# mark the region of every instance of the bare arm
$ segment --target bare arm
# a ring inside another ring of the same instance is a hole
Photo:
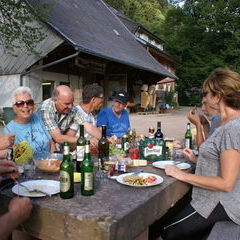
[[[9,205],[9,211],[5,214],[0,217],[0,235],[2,240],[7,240],[13,230],[20,224],[26,220],[29,216],[31,212],[32,207],[31,200],[28,198],[14,198],[16,199],[12,199]]]
[[[8,133],[0,137],[0,150],[3,150],[9,147],[13,146],[15,138],[15,134],[13,133]]]
[[[50,146],[50,152],[52,152],[56,151],[56,146],[54,140],[51,138],[49,142]]]
[[[59,129],[53,129],[55,130],[50,130],[49,132],[53,139],[56,143],[63,144],[65,141],[71,143],[76,143],[77,139],[77,137],[73,136],[65,135],[61,133]]]
[[[239,173],[240,163],[240,153],[236,150],[231,149],[225,151],[221,153],[220,158],[221,169],[220,176],[201,176],[184,172],[174,166],[167,166],[165,170],[166,174],[184,182],[186,182],[196,186],[212,190],[224,191],[229,192],[234,188]]]
[[[203,129],[203,126],[201,122],[201,117],[202,119],[201,115],[198,114],[196,109],[195,108],[193,109],[189,112],[187,118],[188,116],[188,119],[191,123],[195,125],[196,129],[196,145],[199,147],[202,143],[203,142],[205,141],[205,137]]]
[[[97,139],[100,139],[101,137],[101,130],[96,126],[95,126],[88,122],[84,122],[83,124],[86,132],[87,132],[91,135]]]
[[[98,139],[94,137],[91,137],[86,140],[90,140],[91,146],[96,147],[97,147],[98,143]],[[69,129],[66,134],[69,136],[75,136],[76,135],[76,131],[72,129]],[[74,149],[77,147],[74,145],[72,145],[72,149]]]
[[[183,150],[183,155],[188,158],[191,162],[196,163],[197,162],[197,158],[193,151],[191,149],[187,148],[186,148],[184,149]]]
[[[3,150],[0,150],[0,159],[6,159],[7,153],[7,149]]]

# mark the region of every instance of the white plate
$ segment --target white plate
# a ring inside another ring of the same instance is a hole
[[[156,177],[156,180],[154,182],[150,183],[147,185],[133,185],[125,181],[124,182],[124,177],[134,174],[132,173],[125,173],[127,174],[122,174],[116,177],[118,178],[116,178],[117,182],[118,182],[124,185],[135,187],[148,187],[157,185],[162,183],[163,182],[163,178],[158,175],[150,173],[142,173],[138,174],[138,176],[146,178],[152,176]]]
[[[157,168],[164,169],[166,169],[164,168],[168,165],[174,165],[174,161],[168,160],[164,160],[166,161],[157,161],[152,163],[153,166]],[[183,170],[186,169],[190,168],[191,166],[190,164],[183,162],[181,163],[180,163],[176,165],[175,166]]]
[[[52,195],[56,194],[60,192],[60,183],[59,181],[51,180],[30,180],[32,181],[21,182],[30,189],[38,189],[48,193]],[[12,191],[16,194],[21,196],[32,197],[43,197],[47,195],[40,193],[30,193],[23,187],[19,185],[15,185],[12,189]]]

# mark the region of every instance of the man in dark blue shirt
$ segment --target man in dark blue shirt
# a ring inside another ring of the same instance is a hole
[[[113,101],[112,107],[104,109],[98,114],[97,125],[98,126],[106,125],[107,126],[107,130],[106,132],[107,136],[111,137],[112,136],[116,136],[120,138],[125,134],[126,134],[128,130],[130,127],[129,117],[128,113],[125,108],[127,106],[128,100],[128,95],[125,91],[121,90],[122,91],[115,91],[112,96],[111,98]]]

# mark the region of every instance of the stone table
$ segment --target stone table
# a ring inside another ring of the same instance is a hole
[[[97,183],[94,196],[82,196],[80,192],[80,183],[75,184],[75,196],[71,199],[63,200],[57,194],[51,197],[37,198],[32,198],[33,206],[33,210],[31,216],[22,226],[22,230],[27,232],[33,236],[43,239],[54,240],[76,239],[87,240],[106,240],[141,239],[141,233],[146,232],[149,226],[155,221],[160,218],[180,199],[189,191],[190,185],[183,183],[165,175],[164,171],[150,166],[141,168],[146,172],[157,174],[163,177],[164,181],[162,184],[156,186],[139,188],[122,185],[110,179],[103,183]],[[9,200],[14,196],[10,188],[2,192],[0,197],[1,211],[6,210]],[[41,176],[48,179],[55,178],[50,175]]]

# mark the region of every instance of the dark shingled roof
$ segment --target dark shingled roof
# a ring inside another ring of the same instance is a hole
[[[97,56],[134,67],[135,68],[141,69],[155,73],[165,77],[178,78],[171,73],[154,59],[141,44],[136,41],[134,36],[118,18],[108,7],[103,1],[95,0],[40,0],[40,2],[49,2],[56,1],[52,9],[49,17],[48,24],[60,34],[64,38],[77,49],[89,54]],[[33,5],[37,2],[34,0],[26,0]]]

